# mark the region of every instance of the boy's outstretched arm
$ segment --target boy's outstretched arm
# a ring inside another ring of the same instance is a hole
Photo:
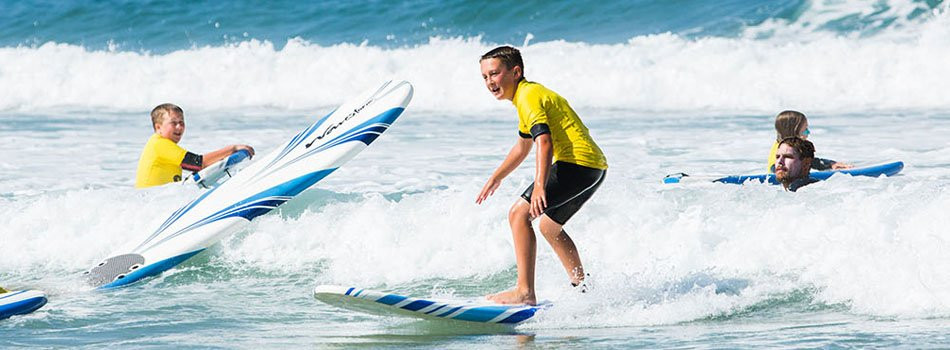
[[[201,167],[202,169],[214,163],[223,159],[240,150],[247,150],[252,158],[254,155],[254,150],[251,146],[247,145],[230,145],[220,149],[207,153],[202,156],[202,163]]]
[[[512,148],[506,158],[491,176],[483,187],[476,200],[479,205],[483,200],[492,195],[499,186],[502,180],[520,165],[527,156],[531,149],[533,141],[529,138],[520,138]]]
[[[536,218],[542,214],[547,205],[546,200],[546,182],[551,166],[553,149],[550,134],[541,134],[536,137],[534,141],[537,145],[536,164],[536,171],[531,198],[530,209],[531,218]]]

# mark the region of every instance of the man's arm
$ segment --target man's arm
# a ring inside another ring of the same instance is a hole
[[[821,171],[833,170],[837,170],[848,169],[853,168],[853,165],[841,162],[837,162],[833,160],[820,158],[815,158],[812,164],[811,169]]]
[[[532,145],[532,140],[529,138],[520,138],[512,148],[506,158],[502,163],[495,171],[483,187],[476,200],[479,205],[483,200],[492,195],[499,186],[502,180],[519,166],[530,152]]]

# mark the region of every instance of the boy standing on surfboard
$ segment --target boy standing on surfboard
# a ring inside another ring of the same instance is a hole
[[[147,142],[139,159],[135,188],[142,188],[156,186],[182,180],[182,170],[197,171],[227,157],[238,150],[247,150],[252,157],[254,153],[253,148],[247,145],[230,145],[203,155],[195,154],[187,151],[178,145],[185,131],[183,111],[179,106],[170,103],[166,103],[155,107],[151,113],[152,124],[155,132]]]
[[[577,286],[583,283],[585,275],[576,246],[562,227],[592,195],[604,180],[607,167],[606,158],[591,137],[588,130],[564,98],[538,83],[527,81],[524,77],[524,65],[520,52],[511,46],[502,46],[489,51],[480,58],[482,76],[488,89],[497,100],[511,100],[518,112],[519,123],[518,130],[519,138],[502,163],[484,185],[476,200],[479,204],[494,193],[504,178],[514,170],[528,155],[533,145],[537,143],[536,170],[533,184],[528,187],[510,209],[508,216],[514,243],[518,275],[516,288],[487,296],[493,302],[505,304],[536,304],[535,286],[536,238],[531,221],[539,217],[540,231],[556,253],[567,272],[572,284]]]

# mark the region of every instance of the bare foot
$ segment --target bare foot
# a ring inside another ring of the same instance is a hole
[[[506,291],[497,293],[486,296],[487,299],[498,304],[519,304],[536,305],[536,295],[532,292],[527,292],[516,289]]]

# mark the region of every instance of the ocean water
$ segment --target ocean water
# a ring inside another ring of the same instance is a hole
[[[590,2],[369,1],[307,4],[295,2],[241,3],[0,1],[0,287],[47,290],[51,301],[36,313],[0,321],[0,347],[247,348],[301,347],[556,348],[860,348],[875,347],[942,348],[950,346],[950,186],[950,9],[944,1],[639,1]],[[267,153],[350,96],[390,78],[411,80],[415,87],[414,101],[388,132],[344,167],[274,212],[256,219],[207,251],[159,277],[107,293],[88,290],[77,276],[118,246],[141,237],[200,190],[178,186],[133,190],[136,160],[151,131],[147,112],[161,102],[175,102],[185,109],[188,128],[182,146],[202,153],[230,143],[247,143]],[[317,284],[340,284],[426,295],[476,297],[510,287],[516,274],[506,211],[533,178],[533,156],[507,178],[495,195],[480,206],[473,203],[479,189],[516,139],[516,113],[509,103],[494,100],[483,86],[477,64],[478,55],[502,43],[520,47],[525,57],[526,75],[565,96],[587,124],[611,164],[605,184],[567,226],[596,285],[590,294],[574,295],[552,250],[541,241],[538,256],[538,294],[556,305],[518,328],[483,327],[354,314],[319,303],[310,294]],[[767,185],[662,185],[667,173],[726,174],[761,172],[774,136],[772,117],[784,108],[806,112],[819,156],[861,165],[901,159],[906,165],[901,175],[889,178],[833,178],[791,194]]]

